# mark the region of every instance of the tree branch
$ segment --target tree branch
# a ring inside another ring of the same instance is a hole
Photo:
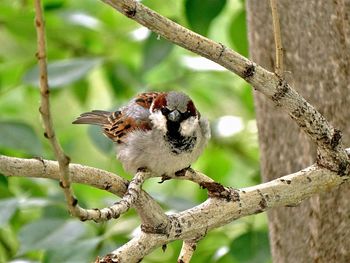
[[[100,209],[84,209],[79,217],[82,221],[91,220],[97,222],[106,221],[112,219],[112,218],[116,219],[120,217],[120,215],[128,211],[138,198],[142,189],[141,187],[145,180],[150,177],[150,172],[137,172],[129,184],[126,193],[121,200],[117,202],[112,206]]]
[[[50,161],[42,159],[26,159],[11,157],[0,155],[0,173],[6,176],[28,177],[45,178],[57,180],[60,180],[60,175],[58,163],[54,161]],[[115,174],[99,169],[77,164],[69,164],[71,182],[84,184],[104,190],[105,190],[121,197],[127,192],[129,182]],[[142,224],[145,224],[160,228],[165,228],[168,224],[168,219],[159,205],[145,192],[141,190],[140,195],[134,206],[140,216]]]
[[[341,141],[341,134],[339,130],[333,128],[323,116],[299,94],[284,80],[277,75],[265,69],[220,43],[214,41],[200,35],[164,17],[135,0],[101,0],[111,6],[121,13],[153,31],[157,34],[174,43],[184,48],[209,59],[219,64],[243,78],[249,83],[258,91],[262,93],[272,100],[276,105],[282,108],[295,120],[298,125],[312,140],[318,147],[319,156],[318,163],[342,175],[349,174],[349,161]]]
[[[209,230],[219,227],[239,218],[249,215],[263,212],[271,208],[282,206],[293,206],[315,194],[326,192],[348,181],[349,176],[340,176],[336,173],[317,165],[314,165],[303,170],[260,185],[241,189],[227,189],[231,194],[225,198],[212,197],[200,205],[176,214],[166,216],[165,220],[162,213],[149,209],[157,206],[153,199],[142,191],[135,208],[141,213],[146,213],[148,217],[156,216],[162,219],[151,223],[155,225],[160,224],[163,231],[155,232],[142,231],[141,234],[97,262],[137,262],[157,247],[175,240],[190,240],[196,237],[205,236]],[[34,159],[25,159],[2,156],[0,154],[0,172],[6,176],[39,177],[59,180],[59,174],[57,162]],[[71,178],[72,182],[83,183],[121,195],[126,191],[127,181],[111,173],[94,168],[74,164],[70,164]],[[120,261],[106,261],[112,258]]]
[[[44,135],[49,141],[53,149],[56,158],[59,164],[61,186],[63,189],[69,210],[72,215],[79,217],[83,211],[77,203],[77,201],[73,194],[70,184],[69,171],[69,166],[70,158],[64,154],[63,150],[55,135],[51,116],[50,107],[48,77],[46,58],[45,28],[43,14],[40,0],[34,0],[35,8],[35,15],[36,13],[35,23],[37,35],[37,51],[36,55],[38,60],[40,85],[41,102],[39,110],[43,121],[45,131]]]
[[[178,260],[178,263],[189,263],[192,257],[194,252],[196,249],[198,240],[197,239],[193,239],[191,240],[187,240],[183,241],[183,243]]]
[[[187,180],[191,181],[200,185],[201,186],[207,184],[216,182],[213,179],[198,171],[196,171],[191,168],[186,168],[181,171],[179,171],[176,173],[172,175],[166,175],[162,176],[162,181],[158,182],[161,183],[165,182],[164,181],[172,179]]]
[[[142,233],[131,240],[126,244],[95,262],[112,262],[125,263],[138,262],[151,251],[160,246],[175,240],[187,240],[192,239],[197,236],[203,236],[212,229],[219,227],[242,217],[263,212],[269,209],[282,206],[294,206],[313,195],[319,193],[327,192],[345,182],[350,178],[346,176],[341,177],[336,173],[316,165],[314,165],[299,172],[282,177],[273,181],[255,186],[237,190],[231,189],[231,194],[230,199],[216,198],[210,198],[202,204],[182,212],[169,216],[171,224],[168,234],[162,234]]]
[[[283,78],[284,73],[283,62],[283,48],[280,29],[280,22],[278,9],[276,0],[270,0],[271,9],[273,25],[274,32],[275,46],[275,72],[279,77]]]
[[[141,232],[140,235],[135,237],[127,243],[122,246],[121,247],[102,258],[97,258],[95,263],[132,263],[140,262],[144,256],[152,252],[154,249],[167,243],[167,239],[166,235],[154,234]]]

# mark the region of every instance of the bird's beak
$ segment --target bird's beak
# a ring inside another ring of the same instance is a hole
[[[178,110],[174,110],[167,115],[169,116],[167,116],[170,121],[174,122],[178,122],[180,119],[181,115],[179,111]]]

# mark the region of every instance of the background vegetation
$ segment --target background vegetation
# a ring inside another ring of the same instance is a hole
[[[50,85],[52,89],[52,108],[56,132],[66,152],[74,162],[96,167],[111,171],[130,179],[131,175],[125,174],[116,160],[112,144],[94,127],[74,126],[70,124],[80,113],[94,109],[116,109],[137,93],[145,91],[181,90],[190,95],[203,115],[209,118],[211,122],[213,137],[204,154],[193,166],[223,184],[238,188],[260,183],[258,159],[257,137],[251,89],[242,80],[219,67],[167,42],[114,11],[108,6],[97,0],[44,0],[46,23]],[[63,195],[57,182],[43,179],[9,178],[0,175],[0,262],[89,262],[99,255],[105,254],[126,242],[138,229],[139,221],[134,211],[130,211],[116,221],[100,224],[79,221],[70,217],[66,210]],[[36,50],[36,40],[33,4],[31,0],[1,0],[0,8],[0,153],[12,156],[54,158],[44,135],[38,111],[39,95],[35,54]],[[239,0],[179,0],[175,1],[143,0],[144,4],[187,27],[235,49],[243,55],[248,56],[244,2]],[[266,218],[264,214],[241,219],[209,233],[205,239],[200,242],[192,262],[270,262]],[[185,210],[207,199],[206,192],[191,182],[169,181],[159,185],[155,179],[148,181],[144,187],[169,212]],[[74,185],[75,192],[81,204],[86,207],[102,207],[116,202],[116,197],[103,191],[82,185]],[[146,258],[143,262],[175,262],[181,247],[181,242],[170,243],[164,253],[160,248]]]

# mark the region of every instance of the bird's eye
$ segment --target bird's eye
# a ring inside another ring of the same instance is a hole
[[[188,101],[187,108],[187,114],[189,114],[189,116],[195,116],[196,114],[196,109],[192,101],[190,101],[189,103]]]
[[[166,116],[170,113],[170,110],[168,108],[164,107],[162,107],[161,110],[162,114]]]

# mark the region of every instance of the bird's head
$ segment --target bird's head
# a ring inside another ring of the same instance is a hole
[[[198,126],[198,121],[200,117],[199,113],[190,97],[183,93],[173,91],[171,92],[161,94],[154,100],[150,109],[151,113],[151,119],[154,126],[156,128],[171,136],[173,135],[175,136],[178,134],[185,137],[193,135],[195,131]]]

